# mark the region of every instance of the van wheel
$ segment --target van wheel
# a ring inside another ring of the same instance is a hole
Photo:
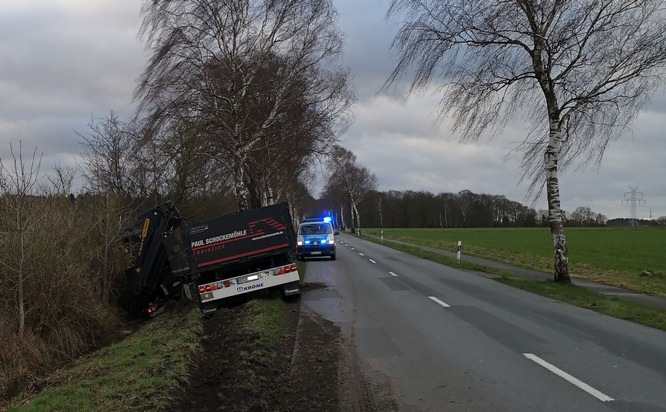
[[[334,254],[333,253],[330,257],[331,260],[336,260],[336,255]]]

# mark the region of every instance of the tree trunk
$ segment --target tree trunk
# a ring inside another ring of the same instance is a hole
[[[383,228],[383,221],[382,206],[382,202],[381,198],[379,198],[378,203],[379,217],[380,223],[380,227]]]
[[[568,264],[568,249],[563,227],[560,201],[558,171],[558,160],[568,120],[568,114],[562,114],[550,80],[546,74],[547,70],[542,58],[542,51],[546,48],[542,38],[538,36],[535,40],[535,48],[532,54],[533,66],[536,76],[544,94],[548,113],[549,129],[549,139],[544,156],[544,161],[549,218],[549,222],[554,250],[554,281],[560,283],[570,283]]]
[[[110,295],[109,260],[109,245],[105,242],[103,253],[103,259],[101,279],[102,281],[102,291],[101,295],[102,301],[105,306],[110,306]]]
[[[23,274],[21,270],[19,270],[18,281],[18,295],[19,317],[19,324],[18,335],[19,339],[23,339],[25,328],[25,321],[26,315],[24,297],[24,284],[23,286],[24,281]]]
[[[101,296],[103,304],[108,306],[110,303],[110,298],[109,293],[110,289],[109,274],[109,255],[110,243],[109,235],[111,232],[111,220],[109,208],[110,204],[109,194],[105,194],[105,201],[104,205],[105,211],[105,218],[102,224],[103,225],[102,238],[104,242],[102,254],[101,284]]]
[[[359,235],[361,234],[360,221],[360,216],[357,207],[356,203],[352,203],[353,212],[355,216],[355,223],[357,230],[357,234]]]
[[[243,211],[249,209],[249,190],[245,183],[245,175],[241,159],[237,159],[234,171],[235,177],[235,193],[237,198],[238,204],[238,211]]]
[[[25,331],[26,316],[27,312],[25,306],[26,306],[24,285],[25,281],[24,267],[26,251],[26,247],[25,234],[26,226],[24,222],[23,214],[24,210],[23,196],[19,194],[19,201],[17,205],[17,224],[19,239],[19,260],[17,268],[18,282],[18,295],[19,317],[19,326],[18,335],[19,339],[23,338]]]
[[[274,192],[271,186],[268,186],[266,190],[265,202],[266,203],[261,206],[265,206],[274,204],[275,202]]]
[[[544,156],[544,160],[546,173],[546,185],[549,215],[549,221],[553,243],[554,253],[554,281],[560,283],[571,283],[568,265],[568,248],[564,232],[562,220],[562,214],[560,202],[558,172],[558,157],[563,134],[561,122],[551,121],[550,139]]]

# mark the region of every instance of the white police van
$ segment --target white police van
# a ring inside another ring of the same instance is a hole
[[[297,232],[297,257],[300,261],[308,257],[324,257],[328,256],[332,260],[336,260],[336,254],[335,235],[340,233],[334,230],[329,216],[322,218],[308,218],[303,220],[299,225]]]

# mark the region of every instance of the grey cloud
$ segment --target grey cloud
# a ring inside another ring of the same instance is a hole
[[[0,157],[7,158],[10,143],[16,145],[20,139],[25,150],[32,152],[35,147],[47,157],[61,160],[76,155],[81,151],[80,138],[74,131],[85,132],[91,119],[104,117],[112,111],[128,117],[132,111],[131,99],[136,80],[144,63],[143,46],[137,38],[140,4],[139,0],[69,1],[42,0],[0,5],[0,50],[3,54],[3,62],[0,67]]]
[[[31,153],[35,146],[44,155],[43,168],[73,164],[81,151],[81,138],[74,132],[87,133],[88,123],[103,118],[114,110],[121,119],[130,116],[133,106],[131,99],[136,80],[146,62],[143,45],[138,38],[141,0],[33,0],[26,2],[16,1],[0,2],[0,52],[4,56],[0,68],[0,157],[7,158],[10,143],[22,140],[24,149]],[[389,3],[382,0],[333,0],[339,11],[340,26],[346,37],[344,64],[349,67],[359,101],[355,109],[356,120],[340,143],[357,154],[359,162],[377,176],[380,190],[426,190],[434,193],[470,190],[476,193],[503,195],[512,200],[528,203],[526,183],[520,183],[519,159],[507,157],[513,146],[524,138],[526,131],[521,119],[509,124],[502,134],[462,145],[451,132],[449,121],[435,123],[439,96],[427,94],[405,98],[405,78],[395,89],[379,91],[397,62],[388,49],[398,26],[383,19]],[[644,192],[645,204],[638,207],[641,214],[666,215],[666,184],[663,179],[666,150],[663,133],[666,128],[666,94],[660,91],[632,126],[632,131],[610,146],[600,167],[588,167],[561,175],[562,206],[568,212],[579,206],[587,206],[610,217],[628,216],[628,206],[621,201],[631,185]],[[545,209],[545,199],[540,198],[533,207]]]

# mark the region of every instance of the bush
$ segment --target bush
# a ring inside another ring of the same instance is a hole
[[[109,277],[109,271],[122,266],[119,253],[108,246],[116,244],[100,237],[95,216],[104,216],[103,212],[91,213],[89,208],[81,208],[64,198],[43,197],[32,198],[21,206],[20,213],[10,197],[2,197],[0,202],[0,259],[4,263],[0,268],[0,306],[5,309],[0,325],[0,404],[25,391],[39,390],[49,372],[102,343],[120,323],[117,311],[104,297],[110,294],[103,289],[110,287],[103,277]]]

